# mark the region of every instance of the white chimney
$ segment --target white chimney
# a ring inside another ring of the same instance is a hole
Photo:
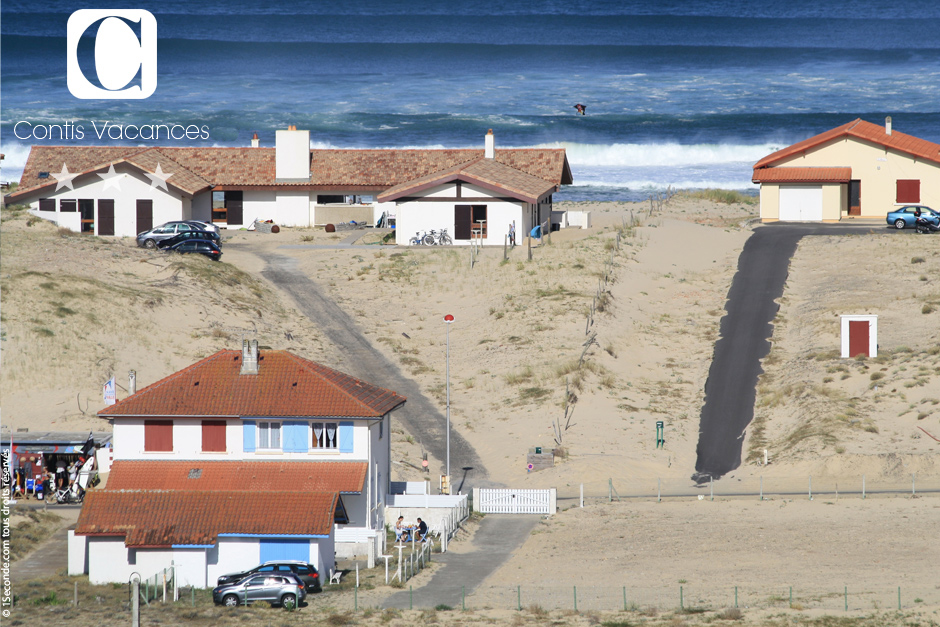
[[[887,116],[885,120],[885,131],[888,136],[892,135],[892,118],[891,116]]]
[[[260,145],[260,140],[257,133],[254,133],[252,138],[251,141],[251,147],[254,148],[258,148]]]
[[[276,180],[280,182],[307,182],[310,178],[310,135],[308,130],[299,131],[292,125],[286,130],[276,130]]]
[[[240,373],[244,375],[248,374],[253,375],[257,375],[259,370],[258,347],[257,340],[243,340],[242,355],[242,361]]]
[[[129,388],[128,386],[129,395],[132,395],[136,393],[136,370],[130,370],[129,373]]]
[[[489,159],[493,159],[495,156],[495,141],[492,129],[489,129],[485,137],[485,147],[484,154],[485,158]]]

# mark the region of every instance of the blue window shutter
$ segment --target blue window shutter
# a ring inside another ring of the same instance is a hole
[[[283,421],[281,429],[281,447],[283,452],[294,452],[294,442],[293,423],[288,421]]]
[[[294,452],[307,452],[309,449],[309,423],[300,421],[294,423]]]
[[[353,422],[339,422],[339,444],[340,452],[347,453],[353,452],[354,448],[354,437]]]
[[[243,448],[244,452],[255,452],[256,448],[256,425],[255,421],[243,421]]]

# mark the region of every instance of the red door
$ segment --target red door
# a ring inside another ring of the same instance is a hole
[[[849,356],[854,357],[860,354],[870,357],[869,350],[869,321],[849,321]]]

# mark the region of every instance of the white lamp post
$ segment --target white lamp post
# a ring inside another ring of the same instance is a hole
[[[450,494],[450,404],[449,381],[449,326],[454,320],[454,316],[448,313],[444,318],[446,333],[446,479],[446,493]]]

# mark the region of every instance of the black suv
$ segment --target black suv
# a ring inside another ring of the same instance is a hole
[[[219,577],[216,585],[221,586],[239,581],[257,573],[279,573],[292,572],[304,583],[307,593],[321,592],[321,586],[317,569],[311,564],[299,561],[289,560],[270,561],[246,571],[227,574]]]
[[[173,237],[156,242],[157,248],[170,248],[179,243],[191,239],[198,239],[211,241],[220,247],[222,243],[219,234],[215,232],[205,231],[197,231],[182,231]]]

